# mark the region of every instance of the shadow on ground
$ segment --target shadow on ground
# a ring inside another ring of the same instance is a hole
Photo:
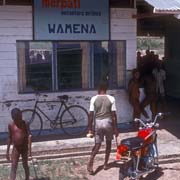
[[[120,168],[120,164],[117,163],[117,161],[112,161],[114,162],[108,163],[108,168],[105,170],[108,170],[114,168]],[[95,170],[93,175],[99,174],[98,173],[102,170],[103,170],[103,165],[99,166],[97,166],[99,167]]]
[[[48,177],[44,178],[36,178],[32,180],[50,180],[50,178],[46,178]]]
[[[140,179],[143,180],[156,180],[162,176],[163,176],[164,173],[162,168],[160,167],[159,166],[156,170],[145,177]],[[108,167],[107,171],[108,170],[112,168],[120,168],[120,164],[119,164],[115,161],[108,164],[109,169]],[[103,170],[103,165],[99,166],[98,167],[95,171],[93,175],[94,176],[98,174],[99,172]]]
[[[44,178],[35,178],[32,180],[49,180],[51,179],[46,177]]]
[[[156,180],[160,178],[164,173],[162,168],[158,167],[160,168],[158,168],[153,172],[146,176],[147,177],[142,178],[142,180]]]

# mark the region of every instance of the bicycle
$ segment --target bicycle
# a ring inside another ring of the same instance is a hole
[[[23,118],[29,125],[32,136],[38,136],[40,135],[43,128],[42,114],[50,124],[50,126],[53,130],[59,126],[63,130],[65,134],[72,136],[79,136],[84,134],[87,132],[88,124],[88,114],[87,110],[83,107],[79,105],[71,105],[69,106],[65,103],[67,103],[69,97],[66,95],[61,96],[57,96],[58,100],[50,101],[39,101],[39,95],[40,97],[39,93],[36,97],[35,104],[33,109],[24,109],[22,112]],[[41,103],[59,103],[60,105],[57,113],[55,117],[55,119],[51,119],[38,105]]]

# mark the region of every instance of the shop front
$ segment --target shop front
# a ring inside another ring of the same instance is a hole
[[[33,107],[37,92],[41,94],[40,98],[44,101],[52,100],[56,100],[57,96],[67,94],[69,98],[68,104],[78,104],[84,107],[88,110],[90,98],[97,93],[97,88],[100,82],[107,82],[109,89],[109,93],[115,96],[117,105],[118,124],[120,123],[132,121],[132,110],[128,101],[128,97],[126,88],[130,75],[131,70],[136,67],[136,19],[132,18],[136,15],[136,10],[131,0],[125,5],[115,5],[107,0],[100,1],[92,0],[74,0],[68,1],[37,0],[32,3],[29,1],[17,4],[2,4],[0,7],[0,84],[1,109],[0,116],[1,121],[0,132],[7,132],[7,125],[10,120],[10,112],[12,108],[17,107],[24,109]],[[56,109],[56,105],[46,103],[41,106],[46,112],[53,116]],[[44,123],[44,129],[50,129],[48,124]],[[46,123],[46,118],[42,120]]]

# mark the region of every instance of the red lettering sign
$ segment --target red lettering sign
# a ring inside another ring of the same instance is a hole
[[[80,8],[80,0],[42,0],[42,7],[45,8],[59,8],[61,9],[70,8],[74,9],[73,8],[75,9]]]

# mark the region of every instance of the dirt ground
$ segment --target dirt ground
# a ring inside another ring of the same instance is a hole
[[[119,170],[119,164],[118,164],[114,161],[115,159],[115,153],[111,154],[111,155],[109,163],[110,169],[109,169],[105,171],[102,167],[104,159],[104,155],[98,155],[95,160],[94,168],[95,174],[93,175],[88,175],[86,168],[87,163],[88,161],[88,157],[84,157],[64,159],[45,160],[36,162],[34,162],[35,166],[34,168],[31,161],[29,162],[31,178],[33,180],[118,180]],[[147,176],[142,179],[145,180],[170,180],[168,179],[175,180],[180,179],[180,157],[178,161],[178,159],[171,159],[173,160],[167,162],[165,161],[161,161],[160,165],[156,172],[154,172]],[[10,169],[10,165],[6,164],[2,165],[0,165],[0,180],[8,180],[9,178]],[[17,180],[24,180],[24,172],[21,163],[20,163],[18,168],[17,175]]]
[[[102,168],[103,161],[104,157],[102,155],[98,155],[95,160],[95,165],[94,169],[96,174],[92,176],[88,175],[87,171],[86,170],[86,166],[88,161],[88,157],[73,158],[64,160],[63,159],[49,160],[45,160],[36,162],[36,160],[35,159],[33,164],[32,163],[32,161],[29,162],[30,172],[31,179],[36,180],[95,180],[97,175],[99,176],[100,175],[102,180],[103,179],[107,179],[105,180],[112,179],[112,177],[114,173],[111,168],[111,172],[110,174],[110,170],[104,171]],[[10,165],[5,165],[0,165],[0,180],[8,180],[9,178],[10,169]],[[17,174],[17,180],[24,180],[24,171],[20,162],[18,167]],[[110,164],[113,165],[113,160],[111,156]],[[35,168],[33,165],[34,164],[35,164]]]

